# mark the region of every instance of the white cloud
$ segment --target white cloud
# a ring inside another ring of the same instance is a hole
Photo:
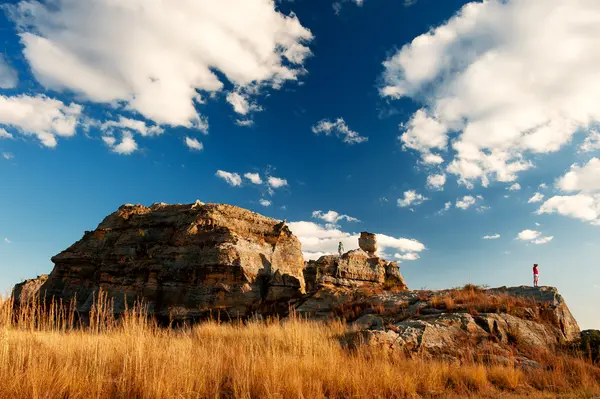
[[[229,185],[234,186],[240,186],[242,182],[242,180],[239,174],[235,173],[225,172],[227,171],[218,170],[215,175],[226,181]]]
[[[262,107],[254,103],[249,100],[249,95],[247,94],[236,91],[232,91],[227,95],[226,99],[232,106],[235,112],[241,115],[246,115],[252,111],[262,111]]]
[[[7,244],[11,244],[13,242],[7,238],[4,238],[4,242]]]
[[[416,253],[411,252],[403,254],[397,253],[395,253],[394,256],[395,259],[404,260],[417,260],[421,257]]]
[[[254,123],[254,121],[250,119],[238,119],[237,118],[236,123],[238,126],[247,127],[252,126]]]
[[[108,147],[110,147],[113,152],[123,155],[128,155],[132,153],[138,149],[137,143],[135,141],[131,132],[125,130],[122,134],[122,139],[120,143],[116,145],[116,139],[112,136],[103,136],[102,139]]]
[[[515,182],[518,172],[531,168],[530,154],[543,154],[557,151],[567,143],[578,130],[588,128],[600,119],[600,107],[596,105],[600,86],[600,54],[596,49],[600,47],[600,2],[593,0],[569,1],[490,0],[468,3],[453,17],[440,26],[417,37],[384,62],[382,96],[395,98],[410,97],[423,103],[423,107],[412,115],[402,136],[405,147],[426,153],[431,149],[452,152],[447,171],[457,175],[460,183],[480,181],[486,187],[490,181]],[[448,149],[449,134],[456,137]]]
[[[507,190],[512,191],[517,191],[521,190],[521,187],[519,183],[515,183],[508,187]]]
[[[272,202],[268,200],[264,199],[260,199],[259,201],[260,205],[265,206],[263,207],[267,207],[271,206]]]
[[[159,135],[163,133],[164,131],[161,127],[156,125],[152,126],[148,126],[144,121],[131,119],[121,116],[118,121],[108,121],[103,123],[100,128],[104,131],[112,131],[115,129],[125,129],[137,132],[143,136],[150,136]]]
[[[322,133],[328,136],[332,134],[342,139],[344,143],[353,144],[360,143],[368,141],[368,137],[360,136],[360,134],[350,129],[346,124],[343,118],[339,118],[334,122],[324,119],[320,121],[314,126],[312,128],[313,133],[317,134]]]
[[[538,239],[532,241],[533,244],[540,245],[548,243],[553,240],[554,237],[552,236],[545,236],[547,237],[542,237]]]
[[[536,192],[528,201],[528,203],[534,203],[541,202],[544,198],[544,194],[542,194],[538,192]]]
[[[72,103],[67,106],[62,102],[42,95],[34,96],[22,95],[9,97],[0,95],[0,125],[5,125],[15,127],[21,133],[25,135],[32,135],[38,138],[44,146],[53,148],[57,145],[57,137],[70,137],[75,135],[79,117],[81,113],[82,106]]]
[[[546,185],[548,184],[542,183],[539,185],[540,190],[541,189],[547,189],[548,186]]]
[[[2,155],[4,159],[9,160],[13,159],[14,157],[15,156],[11,153],[7,152],[3,152]]]
[[[563,196],[554,196],[544,202],[537,211],[537,214],[548,214],[557,213],[561,215],[570,217],[595,224],[600,225],[600,194],[575,194],[577,195]]]
[[[404,193],[404,197],[397,200],[398,207],[406,207],[419,205],[429,199],[420,194],[419,194],[414,190],[409,190]]]
[[[465,210],[474,205],[479,197],[478,198],[468,195],[469,196],[465,196],[461,199],[457,199],[455,207]]]
[[[404,133],[400,136],[400,140],[403,142],[404,148],[413,149],[428,155],[431,149],[444,149],[447,145],[448,139],[446,127],[434,119],[428,116],[426,110],[422,109],[414,113],[407,125],[401,125],[400,128],[404,129]]]
[[[259,174],[260,173],[245,173],[244,176],[247,179],[252,183],[258,185],[262,184],[263,182]]]
[[[545,201],[537,211],[538,214],[550,214],[555,213],[588,222],[600,226],[600,158],[592,158],[585,166],[572,165],[569,171],[555,182],[556,188],[566,192],[578,192],[574,195],[554,196]]]
[[[591,130],[588,135],[580,147],[580,151],[585,152],[589,152],[593,151],[600,150],[600,132],[599,132],[595,130]]]
[[[427,179],[427,186],[429,189],[438,190],[442,190],[444,185],[446,182],[446,175],[444,174],[435,174],[433,175],[429,175]]]
[[[286,179],[279,178],[277,177],[269,176],[267,180],[270,187],[274,188],[278,188],[283,187],[288,185],[288,183]]]
[[[517,235],[517,239],[524,241],[529,241],[534,240],[541,236],[542,233],[538,231],[527,229],[522,231]]]
[[[186,136],[185,141],[186,146],[192,150],[201,151],[203,148],[203,144],[196,139],[195,138],[191,138]]]
[[[302,221],[288,223],[290,230],[298,237],[301,242],[305,259],[318,259],[321,255],[337,253],[338,243],[342,242],[346,250],[358,248],[358,242],[359,234],[345,232],[336,227],[326,227],[313,222]],[[392,250],[406,256],[407,253],[419,253],[425,249],[425,245],[416,240],[404,238],[396,238],[381,234],[377,234],[377,238],[379,249],[378,254],[383,254],[387,250]]]
[[[584,166],[572,165],[569,172],[568,172],[556,182],[556,187],[566,192],[580,191],[583,192],[595,192],[600,191],[600,158],[593,158]]]
[[[212,70],[218,70],[224,78],[240,89],[255,85],[278,87],[305,72],[303,64],[310,51],[304,44],[312,39],[312,33],[302,26],[295,15],[286,16],[277,11],[274,1],[256,0],[238,0],[206,1],[182,0],[177,2],[136,0],[125,1],[97,0],[92,3],[75,0],[56,0],[46,4],[32,0],[8,7],[9,13],[19,26],[25,56],[36,78],[48,89],[71,90],[94,102],[120,104],[159,124],[199,127],[206,125],[206,121],[197,113],[194,104],[199,91],[217,92],[224,84]]]
[[[445,161],[444,160],[440,155],[431,153],[423,153],[422,155],[422,159],[423,163],[428,164],[441,164]]]
[[[326,222],[331,224],[335,224],[341,220],[345,220],[349,222],[359,222],[359,219],[346,215],[340,215],[337,211],[330,210],[326,213],[318,210],[312,212],[312,217],[315,218],[320,219]]]
[[[489,235],[483,236],[483,239],[490,240],[492,240],[497,239],[501,237],[500,234],[495,234],[493,235]]]
[[[0,89],[12,89],[16,87],[18,83],[18,75],[15,69],[11,66],[8,63],[2,54],[0,54]]]
[[[12,134],[11,134],[3,128],[0,128],[0,139],[12,139],[14,138]]]

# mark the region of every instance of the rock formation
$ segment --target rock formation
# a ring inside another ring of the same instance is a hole
[[[29,279],[15,285],[13,289],[13,296],[15,300],[15,305],[18,306],[29,301],[37,299],[38,294],[42,285],[47,281],[49,275],[43,274],[33,279]]]
[[[469,285],[462,289],[442,290],[408,290],[397,263],[386,261],[376,256],[377,244],[375,235],[362,232],[359,241],[360,248],[341,255],[326,255],[305,265],[299,241],[284,223],[234,206],[197,203],[187,205],[170,205],[158,203],[151,206],[125,205],[104,219],[94,231],[86,232],[82,239],[51,259],[56,264],[51,273],[16,285],[13,294],[16,306],[38,294],[67,302],[76,297],[76,310],[83,315],[89,311],[100,289],[114,301],[114,310],[119,313],[139,299],[144,300],[150,313],[161,319],[197,319],[219,312],[222,317],[246,317],[257,312],[284,315],[291,308],[304,317],[316,319],[342,318],[352,325],[351,333],[339,339],[346,345],[381,345],[392,350],[447,359],[460,359],[468,349],[471,356],[487,357],[500,364],[506,351],[518,351],[520,365],[533,365],[526,357],[527,348],[551,348],[580,340],[580,331],[564,300],[554,287],[520,287],[485,289]],[[596,342],[598,335],[588,334],[585,342]]]
[[[469,288],[472,292],[461,290],[423,291],[407,291],[396,293],[378,293],[352,298],[352,302],[363,304],[359,314],[350,314],[355,317],[353,324],[357,330],[344,338],[345,343],[352,346],[366,344],[386,347],[392,350],[401,350],[406,353],[449,359],[461,358],[468,351],[470,355],[482,357],[497,363],[502,363],[501,353],[512,348],[521,354],[532,348],[552,349],[570,342],[576,342],[580,336],[580,330],[563,299],[554,287],[522,287],[488,289]],[[343,302],[335,305],[339,309],[343,308]],[[521,356],[522,361],[527,364],[527,359]]]
[[[94,231],[86,232],[81,240],[51,259],[56,265],[47,280],[40,288],[40,292],[50,297],[65,299],[76,297],[78,312],[88,312],[100,288],[113,300],[115,311],[119,312],[139,298],[147,302],[150,312],[160,317],[190,318],[201,317],[209,312],[222,311],[233,317],[244,316],[258,308],[270,304],[287,307],[287,301],[300,296],[305,292],[303,273],[304,264],[300,243],[283,223],[234,206],[198,203],[187,205],[168,205],[160,203],[147,207],[139,205],[125,205],[104,219]]]
[[[371,233],[365,232],[361,232],[359,239],[359,247],[364,251],[373,254],[377,251],[377,242],[376,235]]]

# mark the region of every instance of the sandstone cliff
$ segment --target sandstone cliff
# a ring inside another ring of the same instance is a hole
[[[138,205],[125,205],[104,219],[94,231],[86,232],[83,238],[64,251],[52,258],[55,266],[48,279],[40,288],[40,292],[51,297],[66,299],[76,297],[78,312],[88,312],[100,288],[113,299],[115,311],[119,312],[139,298],[146,301],[150,312],[158,316],[181,318],[201,317],[212,311],[224,311],[231,317],[245,316],[260,305],[271,304],[285,306],[288,300],[301,296],[305,291],[303,272],[304,264],[300,243],[284,223],[234,206],[210,204],[199,203],[184,205],[155,204],[150,207]]]

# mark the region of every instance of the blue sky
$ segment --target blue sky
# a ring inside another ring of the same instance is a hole
[[[600,137],[597,126],[600,116],[600,7],[595,0],[572,2],[553,0],[538,4],[524,0],[479,2],[419,0],[280,1],[253,0],[154,2],[131,1],[125,5],[106,0],[5,1],[0,16],[0,149],[0,291],[7,292],[15,282],[52,270],[51,257],[69,246],[123,203],[190,203],[196,200],[234,204],[280,219],[286,218],[302,241],[307,258],[334,251],[340,239],[348,249],[356,246],[356,232],[378,232],[382,256],[401,261],[401,270],[411,288],[440,289],[472,282],[492,286],[531,284],[531,264],[540,263],[541,284],[557,286],[583,328],[600,328],[596,307],[600,300]]]

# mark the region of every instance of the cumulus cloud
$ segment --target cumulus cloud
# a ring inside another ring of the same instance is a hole
[[[589,152],[593,151],[600,150],[600,132],[596,131],[597,130],[592,130],[586,138],[580,147],[580,151],[585,152]]]
[[[104,131],[113,131],[116,129],[122,130],[123,129],[130,130],[138,133],[143,136],[150,136],[159,135],[163,133],[164,129],[159,126],[155,125],[149,126],[144,121],[127,118],[121,116],[118,121],[107,121],[102,124],[100,128]]]
[[[580,191],[581,192],[596,192],[600,191],[600,158],[592,158],[586,165],[580,166],[576,164],[571,166],[570,171],[568,172],[556,182],[556,186],[563,191],[568,192]]]
[[[600,194],[575,194],[577,195],[563,196],[554,196],[544,202],[537,211],[537,214],[549,214],[556,213],[561,215],[570,217],[594,224],[600,225]]]
[[[312,127],[312,131],[316,134],[323,133],[328,136],[330,135],[334,135],[341,139],[344,143],[353,144],[360,143],[368,141],[368,138],[360,135],[359,133],[350,129],[346,124],[343,118],[339,118],[333,122],[329,120],[324,119],[320,121]]]
[[[260,173],[245,173],[244,176],[247,179],[252,183],[257,185],[261,185],[263,182],[259,174]]]
[[[534,203],[541,202],[544,198],[544,194],[542,194],[538,192],[536,192],[530,199],[529,197],[528,203]]]
[[[441,164],[445,161],[444,160],[440,155],[431,153],[426,153],[422,154],[422,162],[425,164],[432,164],[437,165]]]
[[[248,94],[242,93],[237,91],[233,91],[227,94],[226,100],[232,105],[235,112],[241,115],[246,115],[252,111],[262,111],[262,107],[251,101]]]
[[[265,206],[263,207],[267,207],[271,206],[272,202],[268,200],[264,199],[260,199],[259,201],[260,205]]]
[[[411,97],[424,105],[400,128],[403,132],[400,137],[405,147],[426,154],[431,150],[447,151],[450,156],[447,172],[457,175],[460,183],[466,184],[478,181],[486,187],[491,181],[514,182],[519,172],[533,167],[530,155],[556,152],[567,143],[578,130],[589,129],[594,122],[600,121],[600,109],[595,102],[600,92],[600,54],[596,50],[600,45],[600,3],[594,0],[568,1],[490,0],[468,3],[453,17],[441,25],[417,37],[384,62],[382,96],[393,98]],[[455,137],[449,149],[449,137]]]
[[[223,87],[222,77],[240,89],[251,87],[280,87],[284,82],[296,80],[304,71],[303,62],[311,52],[305,44],[313,38],[311,32],[303,27],[295,15],[285,16],[277,10],[274,1],[256,0],[240,0],[206,1],[184,0],[175,2],[135,0],[125,1],[97,0],[92,3],[75,0],[58,0],[45,3],[31,0],[7,7],[12,18],[17,23],[25,57],[38,81],[49,89],[74,91],[90,101],[122,105],[159,124],[205,127],[207,122],[196,111],[194,103],[198,98],[198,91],[217,92]]]
[[[284,187],[288,185],[288,183],[286,179],[279,178],[277,177],[269,176],[267,180],[269,186],[274,189]]]
[[[134,139],[132,133],[128,131],[123,131],[121,142],[117,143],[116,137],[110,136],[103,136],[102,139],[107,146],[114,152],[123,155],[128,155],[134,152],[138,149],[138,145]]]
[[[404,197],[397,200],[398,207],[406,207],[419,205],[429,199],[420,194],[419,194],[414,190],[409,190],[404,193]]]
[[[33,96],[24,95],[14,96],[0,96],[0,125],[15,127],[20,134],[35,136],[44,146],[52,148],[57,146],[57,137],[70,137],[76,134],[76,129],[82,109],[80,105],[72,103],[68,106],[61,101],[41,95]]]
[[[444,174],[432,174],[434,175],[429,175],[427,178],[427,186],[429,189],[436,190],[443,190],[443,186],[445,185],[446,181],[446,175]]]
[[[580,166],[576,164],[571,166],[569,171],[555,182],[555,187],[563,191],[576,194],[570,195],[560,195],[554,196],[545,201],[540,207],[537,212],[539,214],[550,214],[555,213],[588,222],[600,226],[600,158],[592,158],[587,164]]]
[[[534,230],[527,229],[522,231],[517,235],[516,239],[523,241],[528,241],[533,244],[540,245],[548,243],[553,240],[554,236],[548,236],[542,237],[542,233],[538,231]]]
[[[305,259],[318,259],[321,255],[337,253],[338,243],[342,242],[346,250],[354,249],[358,247],[358,242],[359,234],[355,233],[344,232],[337,227],[325,226],[312,222],[303,221],[287,223],[290,229],[298,238],[301,242]],[[404,238],[397,238],[381,234],[376,234],[379,248],[378,253],[383,254],[387,251],[391,250],[402,255],[413,253],[417,254],[425,249],[425,245],[417,240]]]
[[[493,235],[489,235],[483,236],[483,239],[490,240],[492,240],[500,238],[502,236],[499,234],[495,234]]]
[[[14,157],[15,156],[11,153],[7,152],[3,152],[2,155],[4,159],[9,160],[13,159]]]
[[[553,236],[545,236],[547,237],[542,237],[538,239],[532,241],[533,244],[540,245],[548,243],[553,240]]]
[[[421,257],[416,253],[411,252],[403,254],[397,253],[394,254],[394,258],[400,260],[417,260]]]
[[[521,187],[519,183],[515,183],[513,184],[507,188],[507,190],[512,191],[517,191],[521,190]]]
[[[465,210],[472,206],[473,205],[477,202],[477,199],[482,199],[482,197],[481,196],[475,197],[468,195],[469,196],[465,196],[461,199],[457,199],[455,206],[458,208]]]
[[[186,136],[185,141],[186,146],[191,150],[200,151],[203,149],[203,144],[196,139],[195,138],[191,138]]]
[[[538,231],[527,229],[522,231],[517,235],[517,239],[524,241],[529,241],[539,238],[542,233]]]
[[[341,220],[345,220],[349,222],[359,222],[359,219],[346,215],[342,215],[335,211],[331,210],[327,212],[319,211],[321,210],[317,210],[312,212],[312,217],[315,218],[320,219],[326,222],[331,224],[335,224]]]
[[[240,186],[242,182],[242,180],[239,174],[227,172],[222,170],[218,170],[215,175],[226,181],[229,185],[234,186]]]
[[[0,89],[12,89],[16,87],[18,82],[18,75],[16,70],[11,66],[8,63],[2,54],[0,54]]]

